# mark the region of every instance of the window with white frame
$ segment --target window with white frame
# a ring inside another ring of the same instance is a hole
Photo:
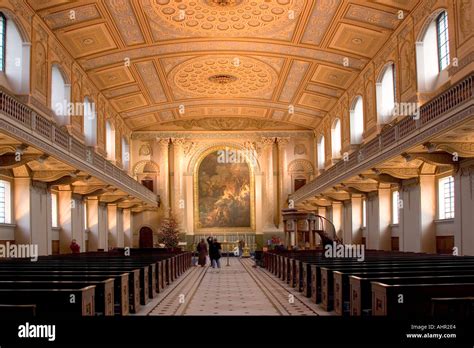
[[[448,24],[447,15],[446,11],[442,11],[438,16],[436,20],[436,25],[438,53],[439,71],[443,70],[448,66],[450,61],[449,48],[449,43]]]
[[[113,125],[110,120],[106,120],[106,147],[107,159],[114,161],[116,157],[115,156],[115,129]]]
[[[388,65],[383,70],[379,80],[376,85],[376,92],[377,108],[379,123],[384,124],[390,122],[394,111],[395,105],[395,75],[394,64],[392,63]]]
[[[11,186],[10,182],[4,180],[0,180],[0,224],[7,224],[11,223]]]
[[[367,218],[366,220],[367,214],[366,200],[364,198],[362,201],[362,228],[366,228]]]
[[[399,222],[399,191],[393,191],[392,194],[392,224],[398,224]]]
[[[439,219],[450,219],[454,218],[454,179],[451,175],[443,178],[439,179],[438,184],[438,203]]]
[[[63,117],[68,115],[69,104],[70,100],[70,89],[67,85],[63,75],[58,65],[53,64],[51,68],[51,108],[57,116]],[[60,124],[64,124],[66,120],[58,119],[61,121]]]
[[[122,137],[122,161],[123,169],[128,172],[129,168],[130,158],[130,154],[129,143],[126,137]]]
[[[341,149],[342,145],[341,136],[341,123],[340,121],[337,117],[333,122],[333,124],[331,130],[331,139],[332,159],[336,159],[341,157]]]
[[[321,135],[318,142],[317,147],[318,165],[318,169],[324,169],[325,165],[325,137],[322,135]]]
[[[84,110],[84,118],[83,116],[85,141],[87,146],[95,146],[97,143],[97,118],[95,104],[92,100],[87,97],[85,97],[83,106]]]
[[[59,227],[58,222],[58,194],[56,193],[51,193],[51,211],[52,223],[52,227],[55,228]]]
[[[6,19],[3,13],[0,12],[0,71],[5,71],[5,62],[6,42]]]
[[[361,144],[364,130],[363,100],[361,96],[357,96],[354,100],[353,105],[350,112],[350,128],[351,144]]]
[[[10,16],[1,12],[0,19],[1,28],[0,32],[1,42],[1,67],[0,71],[4,73],[7,81],[7,88],[11,89],[14,93],[21,94],[28,94],[30,81],[29,82],[30,64],[30,51],[29,46],[25,45],[25,41],[12,16]]]
[[[426,25],[422,35],[416,43],[416,69],[418,84],[418,90],[421,92],[432,92],[438,88],[447,81],[449,77],[446,69],[450,63],[448,24],[448,17],[446,11],[440,11],[434,18],[430,16],[430,22]],[[411,51],[409,48],[403,49],[402,57],[409,56]]]

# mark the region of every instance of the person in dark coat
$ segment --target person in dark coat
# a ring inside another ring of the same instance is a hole
[[[210,260],[211,258],[211,263],[213,268],[220,268],[221,249],[222,249],[221,245],[217,240],[215,237],[214,239],[209,250]]]
[[[204,239],[201,239],[201,240],[197,247],[198,257],[198,264],[203,267],[206,265],[206,258],[208,254],[208,248],[206,243]]]

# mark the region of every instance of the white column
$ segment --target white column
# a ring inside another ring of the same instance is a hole
[[[124,247],[132,247],[133,243],[132,227],[131,218],[131,210],[129,209],[123,209],[122,215],[123,221],[124,241]]]
[[[261,173],[255,173],[255,222],[256,234],[263,234],[263,209],[262,205],[263,201],[262,197],[263,193],[262,183],[263,179],[263,174]]]
[[[117,214],[116,212],[117,218],[117,247],[122,248],[124,247],[124,238],[123,209],[119,208],[117,208]]]
[[[382,188],[377,191],[369,193],[367,201],[367,248],[379,250],[391,250],[391,235],[390,222],[391,210],[390,212],[391,204],[391,193],[390,188]]]
[[[265,205],[265,209],[263,211],[263,220],[264,227],[262,228],[266,231],[271,231],[275,229],[274,218],[274,204],[275,200],[274,191],[274,181],[273,152],[274,138],[262,138],[263,145],[263,149],[262,162],[263,168],[261,169],[265,172],[264,183],[264,189],[265,193],[263,203]]]
[[[185,184],[185,198],[186,196],[185,203],[185,232],[189,235],[194,235],[194,211],[193,213],[194,206],[193,183],[193,173],[189,173],[184,176]]]
[[[71,240],[75,238],[81,249],[81,252],[84,251],[85,245],[84,222],[84,208],[81,196],[74,194],[69,190],[63,190],[58,193],[59,207],[59,219],[60,231],[59,235],[60,249],[60,253],[71,253],[70,246]]]
[[[108,223],[107,227],[109,248],[114,248],[118,246],[118,228],[117,221],[118,223],[117,205],[115,204],[108,204],[107,207],[107,219]]]
[[[278,156],[279,163],[278,164],[278,171],[279,175],[278,180],[278,188],[279,197],[278,204],[279,202],[278,211],[278,219],[279,223],[278,225],[280,230],[283,230],[283,221],[281,213],[282,209],[286,207],[286,203],[287,197],[290,192],[291,183],[289,182],[291,178],[287,178],[286,171],[287,164],[286,151],[286,147],[289,142],[289,138],[277,138]]]
[[[403,181],[400,191],[400,196],[403,206],[399,211],[399,221],[400,251],[423,252],[436,252],[436,231],[434,221],[436,217],[436,198],[435,177],[432,175],[422,175],[416,180],[409,180]]]
[[[87,210],[87,221],[88,237],[88,241],[89,251],[97,251],[99,248],[99,202],[97,196],[92,198],[88,198],[85,205]]]
[[[352,233],[351,231],[352,237],[352,243],[362,243],[362,229],[361,231],[362,223],[362,195],[351,195],[351,205]]]
[[[342,204],[342,239],[345,245],[346,244],[352,244],[353,242],[352,227],[352,213],[351,200],[345,200]]]
[[[340,233],[342,225],[342,206],[341,202],[332,202],[332,221],[334,225],[335,229],[337,235],[340,236]]]
[[[51,200],[45,183],[31,181],[30,178],[15,178],[13,188],[14,221],[16,225],[15,230],[15,242],[18,244],[33,244],[38,246],[38,255],[46,255],[51,254],[52,250],[51,204]]]
[[[160,196],[164,211],[167,213],[170,208],[169,176],[170,176],[169,169],[170,171],[169,164],[169,139],[159,139],[159,152],[160,152],[159,156],[160,173],[161,181],[162,185],[159,185],[158,193]]]
[[[183,207],[185,196],[184,198],[183,169],[182,171],[183,165],[182,164],[184,155],[183,151],[184,139],[172,139],[173,155],[173,179],[172,186],[173,184],[172,197],[172,210],[179,223],[181,230],[183,230],[184,222],[184,211]]]
[[[473,192],[474,186],[474,168],[472,165],[461,169],[454,175],[454,187],[455,209],[454,223],[455,239],[455,246],[458,251],[458,255],[474,255],[474,235],[473,231],[474,221],[474,196]]]
[[[107,209],[107,205],[104,203],[99,203],[98,208],[98,238],[99,236],[98,243],[98,249],[103,249],[101,250],[107,251],[108,249],[108,228],[107,226],[108,222]]]

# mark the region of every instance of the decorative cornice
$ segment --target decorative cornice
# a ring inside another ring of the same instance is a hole
[[[155,131],[151,132],[132,132],[132,140],[151,140],[175,138],[176,139],[180,138],[185,139],[210,139],[214,140],[219,139],[234,139],[238,138],[247,139],[253,139],[256,137],[269,137],[274,138],[281,137],[295,137],[309,139],[313,139],[314,135],[312,131],[254,131],[244,132],[246,131],[238,132],[212,133],[188,132],[164,132]]]

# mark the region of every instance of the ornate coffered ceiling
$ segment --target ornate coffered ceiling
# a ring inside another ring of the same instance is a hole
[[[235,124],[240,124],[239,119],[257,129],[316,129],[323,117],[400,24],[397,11],[410,12],[419,1],[401,0],[188,0],[92,0],[77,1],[57,0],[28,0],[30,5],[56,35],[63,45],[79,63],[133,130],[171,130],[190,126],[200,130],[202,125],[212,128],[209,118],[236,118]]]

